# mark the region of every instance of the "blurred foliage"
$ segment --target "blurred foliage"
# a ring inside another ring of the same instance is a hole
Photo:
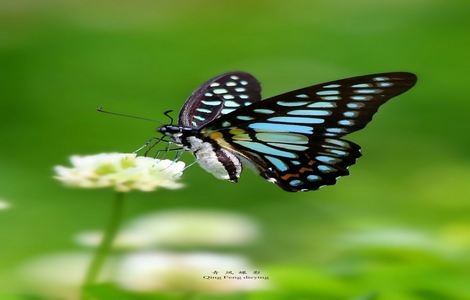
[[[0,210],[0,299],[37,299],[14,295],[23,288],[16,278],[18,266],[32,257],[56,251],[77,250],[72,237],[79,231],[102,228],[112,196],[106,191],[67,190],[52,180],[52,166],[64,163],[69,155],[116,151],[133,151],[155,133],[155,124],[97,114],[95,108],[101,105],[108,109],[163,119],[162,111],[169,109],[178,110],[192,90],[211,76],[230,70],[246,70],[262,80],[265,97],[312,84],[351,76],[384,71],[410,71],[418,74],[419,82],[413,90],[386,104],[367,128],[348,137],[362,146],[364,155],[351,170],[352,175],[341,179],[335,186],[308,193],[286,193],[247,171],[237,185],[216,180],[195,165],[185,173],[183,190],[130,194],[126,217],[131,218],[150,210],[212,208],[229,210],[253,217],[263,226],[263,236],[252,245],[238,249],[269,275],[276,288],[270,292],[220,296],[193,295],[191,299],[352,299],[409,300],[470,299],[470,199],[469,110],[468,93],[470,2],[453,0],[319,1],[304,0],[174,1],[126,0],[114,1],[2,0],[0,5],[0,79],[2,90],[0,104],[0,196],[12,204],[10,210]],[[111,286],[95,287],[92,292],[103,299],[172,299],[166,297],[129,295]],[[418,234],[405,238],[375,239],[390,229]],[[347,237],[359,235],[363,237],[355,242]],[[190,163],[191,155],[183,157]]]

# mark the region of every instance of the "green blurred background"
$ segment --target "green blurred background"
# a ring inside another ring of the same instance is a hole
[[[148,0],[92,1],[4,1],[0,3],[0,112],[0,197],[12,204],[10,209],[0,211],[0,295],[1,299],[14,299],[21,288],[16,276],[18,267],[32,258],[50,253],[82,249],[73,242],[73,236],[83,230],[104,227],[113,193],[102,190],[92,191],[67,189],[52,179],[54,165],[67,163],[68,155],[133,151],[156,132],[154,124],[95,113],[95,107],[102,105],[107,109],[162,119],[163,110],[179,109],[192,90],[212,76],[231,70],[243,70],[254,74],[262,83],[265,97],[316,83],[375,72],[408,71],[416,73],[419,79],[415,88],[385,105],[367,128],[348,137],[362,146],[364,155],[351,170],[351,176],[343,178],[334,186],[307,193],[287,193],[247,171],[237,185],[217,180],[195,165],[184,173],[185,188],[180,190],[130,194],[126,212],[127,220],[150,211],[172,209],[214,209],[235,212],[251,217],[261,225],[262,235],[251,245],[216,251],[242,254],[271,278],[272,290],[265,292],[218,296],[245,299],[375,299],[387,300],[470,299],[470,206],[469,103],[470,1],[426,0],[292,1],[152,1]],[[140,299],[141,295],[126,294],[127,299]],[[204,295],[195,295],[195,299],[206,299]],[[160,297],[146,295],[148,300]]]

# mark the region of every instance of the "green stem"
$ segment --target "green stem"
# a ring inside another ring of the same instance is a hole
[[[82,287],[81,295],[81,299],[84,300],[86,299],[85,294],[85,289],[95,283],[97,279],[109,253],[112,247],[113,242],[118,231],[120,223],[122,218],[124,203],[124,193],[116,193],[116,196],[113,202],[111,215],[106,229],[102,238],[99,246],[96,251],[88,268],[86,274]]]

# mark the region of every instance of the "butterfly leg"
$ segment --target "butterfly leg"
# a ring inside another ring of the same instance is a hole
[[[166,158],[167,153],[169,152],[176,151],[180,152],[184,152],[184,148],[180,147],[176,148],[168,149],[158,150],[157,152],[154,156],[155,160],[156,159],[160,156],[160,153],[164,152],[165,154],[164,158]],[[180,154],[179,154],[180,157],[182,155]],[[178,155],[178,153],[176,154]]]
[[[180,149],[173,149],[171,150],[176,150],[175,158],[174,158],[173,162],[177,162],[181,157],[183,152],[184,152],[183,148],[178,148]]]
[[[183,171],[184,173],[184,171],[192,166],[197,163],[197,159],[191,163],[184,168]]]
[[[157,138],[153,137],[150,139],[145,143],[137,149],[131,153],[136,153],[136,154],[142,150],[143,149],[144,149],[149,146],[151,142],[155,139]]]
[[[164,158],[166,157],[166,153],[171,149],[169,149],[171,144],[173,143],[170,141],[165,140],[166,144],[165,148],[160,150],[157,150],[155,155],[154,156],[155,159],[159,158],[160,155],[163,151],[165,154]]]
[[[144,156],[147,156],[151,150],[157,146],[161,141],[167,142],[169,141],[165,140],[165,136],[163,136],[159,138],[153,138],[157,140],[152,144],[149,147],[148,145],[148,149],[145,151]]]

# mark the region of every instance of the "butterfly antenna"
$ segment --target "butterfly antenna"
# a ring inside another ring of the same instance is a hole
[[[137,119],[154,122],[162,124],[163,123],[157,120],[143,117],[142,117],[131,115],[120,113],[113,112],[104,110],[103,107],[98,107],[97,110],[99,112],[113,115],[125,117],[130,118]]]
[[[174,125],[173,124],[174,119],[169,115],[172,111],[173,113],[173,110],[168,110],[164,112],[164,115],[168,117],[170,120],[170,125]]]

